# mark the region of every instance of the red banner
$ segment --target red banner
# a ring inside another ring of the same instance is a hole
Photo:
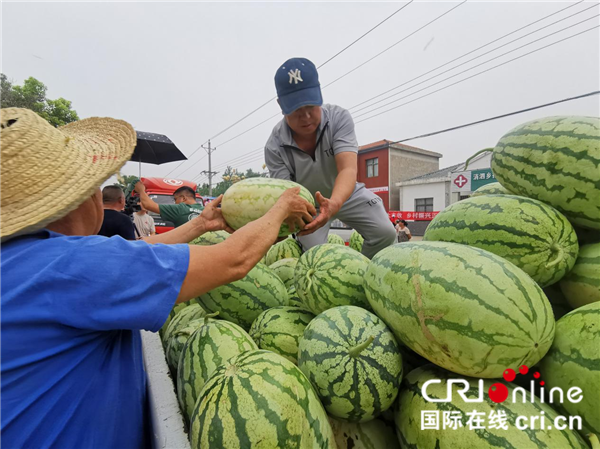
[[[430,212],[424,212],[402,211],[389,211],[388,215],[391,221],[395,223],[395,221],[401,219],[409,221],[429,221],[433,219],[440,211]]]

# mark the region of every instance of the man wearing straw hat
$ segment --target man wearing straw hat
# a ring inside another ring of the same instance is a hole
[[[189,300],[220,285],[242,278],[262,257],[276,238],[282,222],[301,224],[315,213],[314,208],[299,197],[297,188],[288,190],[266,215],[237,231],[223,243],[208,247],[180,244],[166,245],[97,236],[103,217],[102,197],[99,186],[129,160],[136,144],[136,133],[128,123],[108,118],[84,119],[56,129],[30,110],[10,108],[0,110],[1,146],[1,189],[0,232],[2,238],[1,257],[1,329],[2,349],[1,372],[1,430],[3,447],[60,448],[148,448],[146,421],[146,388],[139,329],[158,331],[175,303]],[[199,217],[169,233],[149,237],[149,241],[170,243],[188,241],[207,231],[228,229],[218,209],[219,198],[206,208]],[[129,274],[136,267],[144,268],[143,282]]]

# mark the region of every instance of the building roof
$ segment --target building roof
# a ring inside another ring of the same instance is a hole
[[[465,163],[461,163],[433,172],[418,176],[396,184],[412,184],[427,183],[436,180],[436,181],[448,179],[450,178],[450,174],[459,168]]]
[[[375,150],[386,149],[390,148],[418,153],[439,158],[441,158],[442,154],[412,146],[394,142],[386,139],[384,139],[379,141],[360,146],[358,147],[359,152],[371,151]]]

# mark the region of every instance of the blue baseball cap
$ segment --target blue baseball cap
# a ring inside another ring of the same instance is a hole
[[[290,114],[297,109],[301,107],[310,105],[321,106],[323,103],[317,69],[313,63],[307,59],[303,58],[291,58],[284,63],[277,71],[275,77],[275,84],[280,105],[283,112],[286,115]]]

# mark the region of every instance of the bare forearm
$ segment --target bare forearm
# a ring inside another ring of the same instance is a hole
[[[159,205],[152,200],[145,191],[141,191],[143,192],[139,193],[140,197],[140,201],[142,205],[146,210],[159,214],[160,210]]]
[[[196,218],[183,225],[165,233],[159,234],[153,234],[142,239],[148,243],[154,244],[159,243],[168,244],[187,243],[205,233],[206,232],[202,224],[202,220],[200,218]]]
[[[330,200],[337,204],[339,208],[345,203],[352,194],[355,188],[357,173],[355,169],[347,168],[340,171],[337,176],[335,181],[334,186]]]

